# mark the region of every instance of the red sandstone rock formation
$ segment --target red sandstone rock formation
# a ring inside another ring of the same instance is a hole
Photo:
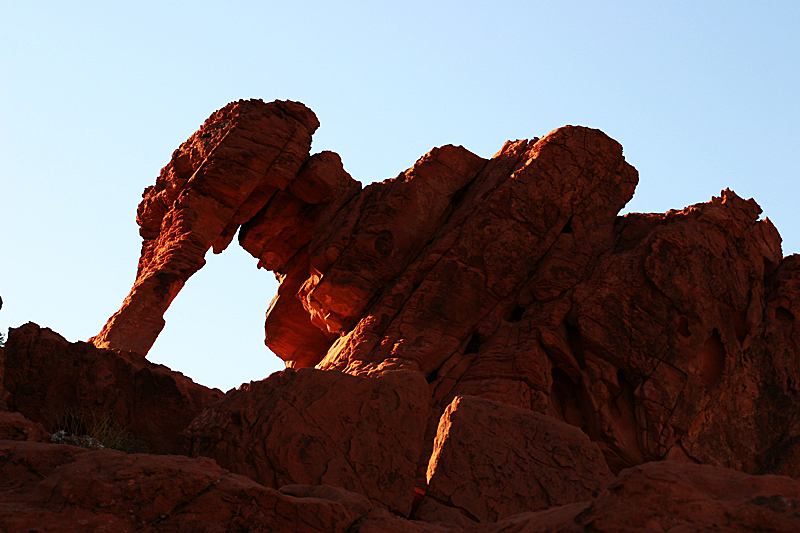
[[[49,440],[50,435],[45,429],[43,425],[27,419],[21,413],[17,412],[0,411],[0,440],[8,440],[31,441],[37,442]]]
[[[217,254],[226,248],[241,225],[252,220],[288,218],[295,222],[298,213],[294,211],[296,203],[319,205],[323,200],[316,194],[323,191],[326,199],[336,194],[357,186],[346,173],[330,172],[331,161],[320,155],[324,172],[318,173],[312,161],[296,186],[290,187],[309,158],[311,136],[319,124],[313,112],[298,102],[278,101],[268,104],[252,100],[235,102],[214,113],[192,137],[173,153],[170,163],[163,168],[155,184],[145,190],[137,214],[143,245],[135,283],[120,309],[92,341],[98,347],[119,349],[146,354],[164,326],[163,314],[188,278],[205,264],[204,255],[211,247]],[[278,271],[293,254],[288,248],[275,250],[264,259],[266,265]]]
[[[70,343],[51,330],[30,323],[11,331],[5,348],[4,385],[8,392],[8,408],[44,426],[52,433],[62,429],[59,425],[67,419],[81,419],[84,426],[94,420],[104,419],[130,431],[153,453],[183,453],[184,442],[180,434],[203,409],[223,396],[220,390],[207,388],[164,366],[151,363],[138,354],[116,350],[99,349],[88,343]]]
[[[536,513],[524,513],[492,525],[475,528],[472,533],[625,533],[680,531],[773,532],[789,533],[797,531],[800,526],[800,481],[786,477],[774,476],[751,476],[719,467],[665,461],[645,464],[625,471],[591,502],[568,505]]]
[[[186,457],[131,454],[110,450],[89,451],[66,445],[0,441],[0,471],[3,482],[0,500],[0,528],[7,533],[27,533],[31,531],[88,532],[219,532],[234,531],[335,532],[344,533],[368,506],[363,499],[334,489],[322,494],[311,493],[310,497],[298,497],[264,487],[245,477],[233,474],[219,467],[211,459],[190,459]]]
[[[231,392],[196,418],[186,432],[190,438],[192,455],[213,457],[222,466],[274,489],[293,484],[334,485],[368,496],[374,503],[406,516],[410,513],[414,492],[414,484],[429,410],[426,382],[419,373],[389,372],[377,378],[364,378],[310,369],[289,370]]]
[[[427,473],[427,497],[460,511],[476,522],[493,521],[527,511],[534,511],[590,499],[606,486],[613,478],[598,447],[578,428],[538,413],[475,397],[457,397],[445,411],[441,419]]]
[[[308,154],[316,119],[301,103],[240,101],[217,112],[178,150],[144,197],[137,216],[144,242],[136,282],[122,306],[91,344],[69,342],[32,324],[13,331],[0,357],[0,529],[25,532],[54,523],[63,530],[164,531],[312,531],[458,533],[565,531],[795,531],[800,529],[800,402],[800,256],[782,257],[779,234],[755,203],[727,190],[711,201],[664,214],[617,214],[632,195],[639,176],[623,157],[621,146],[598,130],[567,126],[538,139],[509,142],[489,161],[454,145],[434,149],[397,178],[359,188],[335,153]],[[163,326],[163,313],[210,248],[220,253],[239,229],[239,243],[282,282],[265,318],[265,341],[292,369],[222,396],[143,358]],[[66,405],[88,413],[113,412],[114,420],[161,452],[187,452],[196,458],[89,451],[47,443],[48,417]]]

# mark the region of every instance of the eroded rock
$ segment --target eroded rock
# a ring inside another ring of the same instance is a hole
[[[276,488],[292,484],[337,486],[365,496],[375,503],[405,516],[411,512],[417,467],[429,410],[427,384],[420,373],[390,372],[376,378],[357,377],[337,372],[308,369],[287,369],[259,382],[254,382],[228,393],[224,399],[210,407],[194,420],[187,431],[193,456],[211,456],[222,466],[251,478],[266,486]]]
[[[15,440],[41,442],[49,440],[50,436],[42,424],[37,423],[27,419],[21,413],[15,412],[0,411],[0,440]]]
[[[427,473],[427,496],[457,509],[478,522],[495,521],[524,511],[535,511],[591,499],[613,478],[599,448],[580,430],[559,420],[527,410],[480,398],[458,396],[446,409],[441,419]]]
[[[197,532],[250,531],[299,532],[345,532],[358,517],[350,514],[346,505],[319,497],[298,498],[260,485],[245,477],[233,474],[219,467],[210,459],[123,453],[109,450],[87,450],[65,445],[0,441],[0,525],[1,530],[8,533],[27,533],[46,529],[63,532]]]
[[[396,178],[360,188],[332,151],[309,156],[310,138],[318,123],[310,110],[295,102],[239,101],[219,110],[177,151],[154,185],[146,190],[137,217],[144,242],[136,282],[120,310],[92,342],[105,350],[65,340],[32,324],[14,331],[0,357],[0,404],[31,419],[3,414],[5,437],[39,440],[38,428],[67,404],[89,413],[107,412],[162,451],[184,451],[178,432],[193,421],[185,435],[195,455],[208,455],[251,481],[190,459],[126,458],[31,442],[6,443],[0,513],[6,529],[24,531],[67,518],[83,530],[154,531],[255,526],[283,530],[450,532],[718,529],[796,531],[797,481],[745,473],[800,475],[800,256],[782,257],[779,234],[755,203],[727,190],[710,201],[663,214],[617,214],[632,196],[639,174],[623,157],[621,146],[598,130],[567,125],[540,139],[509,142],[489,161],[456,146],[437,147]],[[239,229],[239,243],[282,282],[266,316],[265,339],[291,369],[232,392],[212,406],[219,395],[143,358],[163,326],[163,312],[210,249],[220,253]],[[604,490],[610,470],[620,476]]]
[[[614,533],[685,531],[764,531],[786,533],[797,531],[800,526],[800,481],[782,476],[752,476],[724,468],[668,461],[644,464],[625,471],[591,502],[570,505],[536,513],[524,513],[492,525],[478,526],[470,533],[582,533],[586,531]]]
[[[201,128],[175,151],[169,164],[163,168],[155,184],[146,189],[137,212],[137,218],[143,242],[135,283],[119,311],[111,317],[101,332],[90,340],[98,347],[121,349],[146,355],[164,325],[163,314],[188,278],[205,264],[204,254],[211,248],[217,253],[225,249],[241,225],[251,220],[271,202],[272,208],[280,211],[287,200],[291,205],[293,197],[283,195],[308,159],[312,135],[319,125],[313,112],[298,102],[278,101],[266,104],[259,100],[241,101],[230,104],[211,115]]]
[[[220,390],[207,388],[164,366],[151,363],[139,354],[115,350],[99,349],[86,342],[70,343],[53,331],[30,323],[11,330],[5,349],[5,363],[4,382],[9,394],[8,407],[35,422],[41,423],[53,434],[65,423],[85,434],[93,422],[106,421],[126,430],[153,453],[180,453],[184,451],[180,434],[203,409],[223,396]]]

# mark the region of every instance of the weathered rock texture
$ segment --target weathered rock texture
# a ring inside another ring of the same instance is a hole
[[[86,425],[104,419],[130,431],[151,451],[157,453],[181,453],[185,444],[179,434],[203,409],[223,396],[221,391],[201,386],[179,373],[149,362],[142,355],[116,350],[104,350],[83,342],[70,343],[49,329],[30,323],[11,331],[5,348],[4,383],[9,394],[7,407],[44,426],[52,433],[62,429],[61,424]]]
[[[186,457],[130,454],[109,450],[90,451],[66,445],[0,441],[0,530],[9,533],[27,533],[35,531],[131,533],[135,532],[230,532],[234,531],[293,532],[345,532],[368,505],[357,496],[331,489],[326,492],[317,491],[309,497],[300,498],[264,487],[245,477],[233,474],[219,467],[211,459],[191,459]]]
[[[192,454],[213,457],[222,466],[274,488],[292,484],[333,485],[368,496],[375,503],[405,516],[411,511],[417,467],[429,412],[427,384],[419,373],[389,372],[378,378],[366,378],[310,369],[288,370],[233,391],[194,420],[187,433],[191,440]]]
[[[631,533],[681,531],[770,532],[788,533],[800,530],[800,481],[786,477],[774,476],[753,476],[717,467],[665,461],[645,464],[625,471],[591,502],[569,505],[536,513],[524,513],[489,526],[477,527],[470,533]]]
[[[309,155],[310,138],[318,123],[312,112],[296,102],[239,101],[215,113],[174,155],[138,208],[143,251],[132,292],[91,344],[68,342],[32,324],[13,332],[1,356],[0,408],[20,413],[0,416],[0,436],[20,441],[2,444],[0,494],[3,529],[27,531],[64,520],[97,530],[129,531],[208,530],[396,532],[797,530],[800,465],[800,256],[782,257],[779,234],[755,203],[727,190],[707,202],[663,214],[617,214],[632,196],[639,174],[623,158],[621,146],[598,130],[567,125],[539,139],[512,141],[488,161],[456,145],[435,148],[397,178],[359,188],[332,151]],[[265,342],[291,369],[223,396],[143,359],[164,324],[162,314],[210,249],[222,252],[239,229],[239,244],[279,277],[280,287],[266,314]],[[202,458],[130,456],[31,442],[47,438],[48,418],[67,405],[91,413],[111,412],[118,424],[149,442],[154,450],[212,456],[235,476]]]
[[[49,440],[51,435],[47,432],[42,424],[36,423],[26,418],[20,413],[16,412],[0,411],[0,440],[43,441]]]
[[[458,396],[446,409],[441,419],[427,473],[427,496],[465,513],[470,518],[478,522],[493,521],[526,511],[535,511],[591,499],[613,478],[598,447],[578,428],[544,415],[485,399]]]
[[[163,168],[155,184],[145,190],[136,215],[143,243],[135,284],[120,309],[91,341],[98,347],[121,349],[146,355],[164,325],[163,314],[188,278],[205,264],[204,256],[211,247],[218,254],[227,247],[241,225],[250,222],[257,227],[265,221],[271,221],[270,234],[266,239],[271,246],[262,259],[264,265],[278,272],[296,252],[294,232],[302,235],[309,230],[296,219],[310,220],[324,210],[324,200],[346,196],[346,192],[358,190],[358,186],[341,168],[337,155],[318,154],[308,165],[311,136],[319,124],[313,112],[300,103],[278,101],[267,104],[257,100],[235,102],[214,113],[195,134],[173,153],[170,163]],[[282,219],[289,222],[279,230],[277,226]]]

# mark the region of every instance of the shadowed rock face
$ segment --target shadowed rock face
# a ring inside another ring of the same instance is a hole
[[[7,408],[43,426],[40,432],[16,419],[8,419],[7,425],[0,421],[0,440],[11,431],[27,435],[27,440],[40,440],[45,428],[51,433],[70,427],[83,426],[82,431],[88,431],[90,425],[102,422],[127,429],[137,441],[129,443],[154,453],[186,453],[185,443],[180,434],[203,409],[223,397],[222,391],[197,384],[180,373],[148,361],[139,354],[115,350],[99,349],[86,342],[71,343],[53,331],[30,323],[19,328],[11,329],[3,363]]]
[[[93,343],[70,343],[32,325],[13,331],[0,357],[0,406],[19,412],[0,415],[0,437],[24,442],[46,439],[44,412],[67,400],[88,409],[112,406],[122,424],[170,450],[189,451],[196,459],[167,460],[145,455],[137,468],[191,478],[188,504],[167,490],[166,519],[144,518],[149,532],[179,530],[194,519],[194,500],[211,502],[200,531],[223,530],[244,515],[271,529],[292,531],[286,520],[301,520],[305,529],[358,532],[665,531],[675,528],[796,531],[800,466],[800,323],[800,256],[782,257],[779,234],[755,203],[727,190],[707,202],[662,214],[617,214],[633,195],[639,174],[623,157],[621,146],[598,130],[567,125],[539,139],[508,142],[488,161],[456,145],[435,148],[396,178],[360,188],[333,152],[308,155],[316,117],[299,102],[239,101],[215,113],[179,150],[145,194],[137,216],[144,242],[135,287]],[[239,229],[239,244],[280,278],[280,287],[266,314],[266,344],[291,368],[221,397],[143,359],[163,325],[163,314],[188,277],[203,265],[206,251],[222,252]],[[42,511],[52,520],[79,516],[135,529],[151,505],[111,473],[131,466],[117,457],[61,451],[50,457],[37,441],[0,446],[0,465],[10,482],[0,486],[0,525],[10,531],[30,531]],[[105,487],[64,502],[69,488],[49,465],[80,471],[81,487]],[[259,496],[244,503],[240,477],[216,472],[202,455],[249,479]],[[101,498],[107,489],[127,503],[115,507]],[[75,368],[59,378],[65,355]],[[148,423],[146,413],[161,413],[165,420]],[[221,487],[204,493],[211,475]],[[121,385],[102,385],[107,374]],[[163,490],[141,482],[143,492]]]
[[[411,512],[417,466],[429,411],[426,382],[419,373],[391,372],[377,378],[359,377],[305,368],[276,373],[264,380],[228,393],[224,399],[204,411],[187,429],[192,455],[212,457],[223,467],[247,476],[266,486],[276,488],[291,484],[334,485],[368,496],[375,504],[407,516]]]
[[[299,497],[264,487],[245,477],[233,474],[217,466],[213,460],[166,455],[127,454],[110,450],[91,451],[64,445],[23,442],[0,441],[0,470],[4,484],[0,499],[0,526],[9,533],[50,530],[80,533],[91,531],[116,532],[199,532],[248,531],[345,532],[363,512],[361,508],[369,506],[362,497],[331,488],[326,491],[305,491],[309,497]],[[18,475],[22,469],[27,475]]]

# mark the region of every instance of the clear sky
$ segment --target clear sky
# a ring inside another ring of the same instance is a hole
[[[508,140],[541,136],[567,123],[600,128],[623,145],[626,159],[640,171],[640,184],[626,211],[661,212],[708,200],[728,186],[744,198],[755,198],[783,236],[784,255],[800,252],[796,207],[800,197],[800,1],[585,2],[551,1],[257,2],[152,1],[104,2],[0,2],[0,296],[0,332],[32,320],[76,342],[96,334],[126,296],[133,282],[141,244],[134,218],[142,190],[152,183],[173,152],[216,109],[241,98],[300,100],[315,111],[321,123],[311,151],[336,150],[353,177],[365,184],[397,175],[436,145],[458,144],[489,158]],[[190,280],[166,315],[167,325],[148,357],[207,385],[226,389],[264,377],[284,365],[263,346],[264,313],[276,288],[274,277],[234,243],[221,256],[207,255],[208,265]]]

